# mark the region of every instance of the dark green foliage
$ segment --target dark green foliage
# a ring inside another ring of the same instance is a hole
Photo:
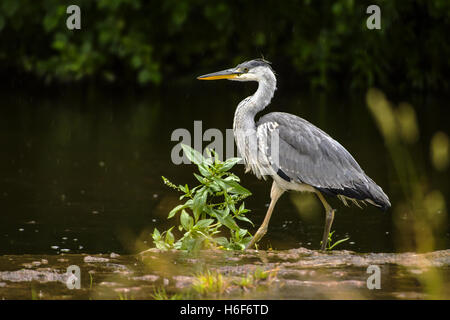
[[[10,0],[2,0],[0,7],[0,70],[19,75],[25,71],[47,81],[70,82],[90,79],[114,82],[119,80],[142,84],[159,84],[164,80],[195,75],[200,72],[231,66],[243,61],[263,55],[274,62],[284,75],[294,74],[297,86],[330,89],[338,87],[360,89],[375,85],[387,89],[424,89],[448,90],[448,82],[444,75],[449,72],[450,42],[448,38],[450,11],[450,2],[446,0],[386,1],[359,1],[349,0],[325,1],[298,0],[294,1],[239,1],[173,0],[155,1],[133,0],[80,0],[76,1],[44,0],[37,2]],[[76,4],[81,7],[82,23],[80,31],[71,31],[66,28],[66,6]],[[381,30],[367,30],[366,25],[366,7],[372,3],[381,6]]]

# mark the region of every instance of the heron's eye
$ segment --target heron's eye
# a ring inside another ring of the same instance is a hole
[[[249,70],[247,67],[244,67],[243,70],[246,74]]]

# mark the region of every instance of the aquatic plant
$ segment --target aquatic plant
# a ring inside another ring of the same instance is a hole
[[[192,285],[188,290],[193,296],[210,297],[214,297],[221,296],[235,292],[236,289],[243,289],[243,292],[247,292],[250,290],[254,290],[267,289],[270,284],[276,277],[278,269],[264,270],[261,268],[257,268],[252,272],[247,272],[239,278],[234,277],[229,275],[225,275],[217,271],[206,270],[208,271],[201,273],[195,275]]]
[[[123,292],[118,292],[118,294],[117,299],[120,300],[134,300],[134,298],[131,294],[131,296],[128,296],[127,292],[121,293]]]
[[[332,238],[335,231],[333,231],[328,234],[328,239],[326,251],[330,251],[335,247],[341,243],[342,243],[350,239],[349,237],[342,239],[339,240],[333,243],[333,242]],[[322,240],[321,243],[322,245]]]
[[[180,300],[187,299],[190,297],[186,294],[180,293],[177,293],[170,295],[167,293],[164,287],[159,287],[154,289],[154,293],[150,296],[155,300]]]
[[[271,283],[274,278],[276,278],[276,276],[278,269],[266,270],[263,269],[258,267],[259,268],[256,268],[254,272],[250,272],[246,274],[236,281],[235,282],[237,285],[244,289],[256,288],[257,286],[263,282],[270,283]]]
[[[176,240],[171,228],[161,233],[155,228],[152,236],[155,246],[159,249],[178,249],[190,251],[207,248],[221,248],[233,250],[243,250],[251,238],[249,231],[238,226],[237,219],[254,225],[245,215],[249,211],[242,200],[251,195],[250,191],[240,185],[240,178],[228,171],[242,159],[233,157],[222,162],[214,151],[207,150],[208,158],[188,146],[183,144],[183,151],[191,162],[197,165],[200,174],[194,173],[195,177],[201,184],[191,189],[187,184],[177,186],[164,177],[162,179],[166,185],[182,193],[179,199],[186,201],[171,210],[168,215],[169,219],[175,217],[179,212],[179,220],[178,231],[184,231],[184,235],[180,239]],[[224,228],[228,229],[230,237],[219,236]]]
[[[222,295],[225,291],[230,285],[230,281],[220,273],[216,272],[212,272],[208,270],[207,272],[197,275],[194,279],[191,289],[195,292],[201,295],[209,295],[213,294]]]

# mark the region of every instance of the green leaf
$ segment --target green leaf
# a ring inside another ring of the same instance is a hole
[[[339,240],[334,243],[334,244],[329,247],[329,250],[332,250],[333,248],[341,243],[346,241],[350,239],[349,238],[346,238]]]
[[[220,223],[224,225],[231,230],[233,230],[237,231],[240,229],[232,217],[233,216],[227,215],[224,217],[219,214],[216,214],[216,216]]]
[[[214,238],[214,241],[218,244],[222,246],[227,247],[229,246],[229,242],[227,238],[223,237],[216,237],[218,238]]]
[[[237,232],[239,236],[239,238],[242,238],[249,232],[245,229],[239,229],[241,230],[237,230],[239,231]]]
[[[224,218],[228,216],[230,212],[230,208],[229,207],[225,207],[225,208],[221,210],[217,209],[214,210],[214,212],[222,218]]]
[[[238,213],[236,214],[240,215],[244,214],[250,211],[251,210],[245,209],[245,204],[246,203],[242,202],[238,210]]]
[[[198,221],[194,227],[194,228],[203,229],[207,227],[213,223],[214,221],[214,219],[203,219],[199,221]]]
[[[234,193],[244,195],[251,195],[251,192],[245,188],[240,185],[240,184],[233,180],[227,180],[229,181],[224,180],[223,182],[230,188],[232,189],[231,192]]]
[[[180,249],[182,250],[193,251],[193,248],[194,250],[196,240],[191,237],[185,237],[184,239],[183,237],[182,243]]]
[[[183,209],[180,216],[180,220],[181,224],[186,231],[188,231],[192,228],[193,224],[193,220],[191,216]]]
[[[170,245],[174,245],[173,244],[175,240],[175,239],[171,231],[173,228],[173,227],[168,230],[167,230],[165,238],[166,243]]]
[[[229,170],[235,165],[241,161],[241,158],[229,158],[224,162],[222,167],[219,170],[219,172],[225,172]]]
[[[239,176],[238,178],[235,174],[229,172],[227,173],[228,175],[229,176],[222,180],[229,181],[233,181],[240,182]]]
[[[194,216],[196,221],[198,220],[201,213],[202,213],[206,203],[208,193],[206,188],[201,188],[195,195],[193,200],[193,204],[192,209],[194,213]]]
[[[216,177],[212,177],[213,182],[215,182],[222,190],[227,191],[228,187],[226,183],[223,180]]]
[[[236,218],[242,221],[244,221],[249,223],[253,226],[254,226],[253,222],[246,217],[245,216],[241,216],[237,215]]]
[[[230,210],[236,215],[236,209],[234,203],[234,201],[231,201],[227,203],[227,206],[229,209]]]
[[[199,175],[195,173],[194,174],[194,175],[199,182],[203,184],[204,184],[206,179]]]
[[[187,206],[188,208],[187,201],[185,204],[181,204],[177,206],[169,212],[168,219],[172,218],[178,211],[186,208]]]
[[[157,228],[154,228],[153,235],[152,233],[152,238],[156,241],[161,239],[161,237],[160,233]]]
[[[207,177],[211,176],[211,172],[208,169],[204,164],[199,164],[201,165],[198,165],[199,172],[205,177]]]
[[[199,165],[206,160],[204,158],[202,155],[202,154],[197,151],[189,146],[185,144],[181,144],[181,146],[185,154],[190,161],[195,164]]]

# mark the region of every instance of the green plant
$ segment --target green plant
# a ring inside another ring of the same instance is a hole
[[[248,274],[235,281],[235,282],[237,285],[243,288],[250,288],[254,286],[255,281],[254,277],[251,276],[253,275]]]
[[[169,212],[168,218],[172,218],[179,212],[180,225],[178,227],[179,231],[184,231],[184,235],[177,242],[172,231],[173,227],[161,233],[155,228],[152,235],[154,244],[160,249],[178,249],[191,251],[206,248],[214,248],[219,247],[231,250],[243,250],[247,243],[251,240],[251,236],[247,229],[241,229],[235,220],[240,220],[254,225],[245,215],[249,211],[242,200],[252,194],[239,184],[239,177],[228,171],[239,162],[240,158],[231,158],[223,162],[219,160],[215,152],[207,150],[208,158],[203,157],[200,153],[186,145],[182,144],[183,151],[191,162],[197,165],[200,174],[194,173],[195,177],[201,184],[191,189],[187,184],[177,186],[164,177],[162,179],[166,185],[182,193],[179,200],[186,200],[183,204],[177,206]],[[230,237],[218,236],[224,225],[229,231]]]
[[[256,269],[252,275],[255,280],[265,280],[270,276],[271,276],[274,271],[275,270],[264,270],[260,268],[256,268]]]
[[[230,287],[230,283],[228,279],[221,274],[217,272],[211,272],[208,270],[207,272],[202,274],[198,274],[195,278],[193,283],[191,287],[195,292],[201,295],[218,294],[220,295],[224,293],[227,288]]]
[[[260,283],[263,281],[267,280],[267,284],[268,282],[269,284],[276,275],[277,269],[269,270],[265,270],[261,268],[257,267],[254,272],[250,273],[248,273],[236,281],[234,282],[240,287],[245,289],[254,288]]]
[[[349,237],[342,239],[339,240],[334,243],[331,242],[333,242],[332,237],[335,231],[333,231],[328,234],[328,242],[326,250],[329,251],[330,251],[336,246],[350,239]],[[322,241],[321,242],[322,244]]]
[[[134,299],[133,295],[129,296],[128,296],[127,292],[121,293],[123,292],[118,292],[118,300],[134,300]]]
[[[155,300],[178,300],[187,299],[190,297],[181,293],[176,293],[170,296],[167,293],[164,287],[159,287],[154,289],[154,293],[150,296]]]
[[[34,300],[39,300],[39,294],[38,294],[36,289],[34,285],[32,283],[31,288],[31,299]]]

